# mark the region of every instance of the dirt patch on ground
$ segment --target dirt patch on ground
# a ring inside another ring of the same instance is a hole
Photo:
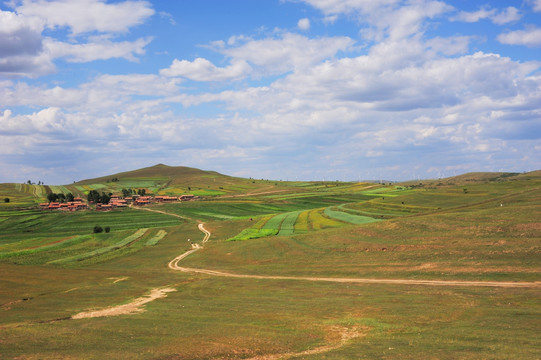
[[[360,327],[355,327],[351,328],[339,326],[332,326],[329,330],[329,335],[334,339],[327,345],[300,352],[294,352],[278,354],[257,356],[247,360],[264,360],[287,359],[294,357],[313,355],[327,352],[338,349],[346,344],[350,340],[366,335],[368,328]]]
[[[141,307],[145,304],[160,298],[166,297],[167,293],[176,291],[176,289],[170,288],[160,288],[158,289],[153,289],[149,295],[138,298],[131,302],[127,304],[111,307],[100,310],[90,311],[86,312],[82,312],[72,316],[71,319],[79,319],[100,317],[113,316],[126,315],[144,312],[145,310]]]

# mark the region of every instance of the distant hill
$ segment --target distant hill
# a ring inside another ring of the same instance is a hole
[[[541,170],[537,170],[530,172],[523,173],[507,172],[472,172],[446,178],[438,179],[429,179],[412,181],[402,182],[403,185],[423,183],[429,185],[439,184],[450,185],[460,185],[478,183],[518,180],[533,179],[537,179],[541,178]]]
[[[210,196],[236,195],[250,192],[271,191],[277,187],[287,186],[279,182],[258,180],[228,176],[214,171],[207,171],[189,167],[179,166],[170,166],[162,164],[158,164],[153,166],[131,171],[123,172],[85,180],[63,186],[69,191],[82,196],[92,189],[101,192],[116,194],[121,193],[122,189],[145,189],[146,193],[151,193],[157,195],[174,195],[191,194],[204,197]]]
[[[118,173],[101,177],[83,180],[75,183],[75,185],[85,185],[110,182],[113,179],[147,179],[166,178],[180,180],[191,180],[198,177],[228,177],[228,176],[220,174],[214,171],[206,171],[195,168],[180,166],[170,166],[162,164],[158,164],[153,166],[125,172]]]

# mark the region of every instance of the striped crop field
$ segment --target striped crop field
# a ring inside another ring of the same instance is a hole
[[[16,183],[15,186],[16,190],[23,193],[35,196],[36,197],[40,197],[44,196],[45,193],[46,195],[46,190],[45,186],[40,185],[22,184]]]
[[[323,215],[323,209],[316,209],[309,211],[308,217],[312,230],[319,230],[328,228],[332,228],[339,227],[343,226],[343,223],[329,218],[324,216]]]
[[[88,188],[88,190],[98,190],[103,189],[107,187],[105,184],[97,183],[99,184],[84,185],[85,188]]]
[[[359,210],[347,209],[343,205],[335,207],[331,207],[302,211],[302,210],[278,214],[271,217],[265,217],[252,227],[245,229],[235,237],[228,239],[231,241],[244,240],[276,235],[286,236],[296,234],[305,233],[309,231],[340,227],[350,224],[365,224],[381,220],[369,216],[361,215]]]
[[[66,195],[67,194],[72,192],[67,188],[64,186],[59,186],[49,185],[50,190],[54,193],[58,194],[61,193]]]
[[[110,246],[98,248],[98,249],[88,252],[69,257],[48,262],[54,264],[60,264],[72,262],[80,261],[95,257],[129,246],[134,242],[140,239],[148,230],[147,228],[143,228],[138,230],[134,233],[130,235],[118,242]]]
[[[278,235],[291,235],[294,233],[295,229],[295,224],[299,215],[302,211],[295,211],[297,212],[293,212],[287,213],[280,226],[280,231],[279,229]]]
[[[157,243],[167,235],[167,232],[164,230],[159,230],[154,236],[147,241],[145,245],[148,246],[152,246],[157,245]]]
[[[274,229],[278,231],[279,231],[282,221],[284,220],[288,213],[283,213],[274,216],[267,221],[263,226],[262,229]]]
[[[311,227],[308,220],[309,212],[311,212],[307,210],[305,211],[300,212],[295,223],[294,228],[294,232],[299,233],[307,232],[307,231],[311,230]]]
[[[30,255],[45,251],[56,250],[62,248],[68,247],[85,241],[89,239],[92,235],[79,235],[77,236],[73,236],[66,239],[60,240],[55,241],[41,246],[33,247],[14,251],[4,252],[0,252],[0,259]],[[20,241],[17,245],[22,245]],[[37,239],[31,239],[35,241]]]
[[[357,215],[339,210],[338,207],[329,207],[324,210],[324,214],[333,219],[341,221],[352,224],[357,224],[357,225],[361,224],[372,223],[370,222],[381,221],[379,219],[375,219],[371,217],[365,216]]]

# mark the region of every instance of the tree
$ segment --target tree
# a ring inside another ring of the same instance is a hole
[[[7,203],[11,202],[10,201],[10,200],[7,196],[5,199],[4,197],[4,202]]]
[[[103,191],[102,194],[99,198],[99,202],[101,202],[103,204],[108,204],[110,200],[110,195],[106,194]]]
[[[73,202],[74,200],[74,195],[72,193],[68,193],[66,196],[66,200],[69,202]]]
[[[99,233],[103,232],[103,228],[101,226],[97,225],[95,225],[93,229],[94,234],[95,233]]]
[[[99,195],[98,191],[94,190],[92,190],[88,193],[87,198],[89,202],[98,203],[100,199],[100,195]]]
[[[122,191],[123,197],[126,198],[130,196],[131,192],[132,191],[123,188]]]
[[[58,200],[58,195],[54,193],[49,193],[48,195],[47,193],[47,198],[49,202],[56,202],[54,201]]]
[[[104,229],[105,233],[109,233],[110,231],[110,227],[108,226],[107,225]]]

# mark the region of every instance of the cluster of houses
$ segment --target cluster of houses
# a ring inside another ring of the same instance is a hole
[[[182,195],[178,197],[170,196],[142,196],[137,195],[125,199],[118,196],[112,196],[108,204],[97,203],[95,209],[99,211],[105,211],[117,208],[123,208],[128,207],[132,204],[136,206],[148,205],[154,203],[166,203],[180,201],[189,201],[197,199],[199,197],[192,195]],[[74,202],[58,203],[58,202],[42,203],[38,204],[42,210],[51,210],[74,211],[88,209],[89,207],[83,200],[82,198],[74,198]]]
[[[60,203],[59,202],[41,203],[39,205],[42,210],[51,210],[74,211],[87,209],[88,205],[84,202],[82,198],[74,198],[72,202]]]

